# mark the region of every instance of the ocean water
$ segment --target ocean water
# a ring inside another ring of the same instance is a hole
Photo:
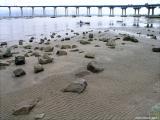
[[[59,32],[59,35],[71,30],[69,29],[72,29],[76,31],[76,32],[83,31],[90,29],[102,28],[117,27],[146,27],[148,23],[149,24],[153,26],[152,27],[159,29],[160,29],[160,19],[150,19],[143,17],[138,18],[134,17],[109,17],[105,16],[101,17],[94,16],[92,17],[75,17],[77,18],[69,17],[59,17],[55,18],[45,17],[23,18],[12,18],[0,19],[0,42],[5,41],[17,41],[21,39],[26,40],[27,40],[32,36],[36,37],[38,39],[45,36],[49,36],[51,32]],[[90,22],[90,25],[82,25],[78,24],[80,20],[84,21],[85,22]]]

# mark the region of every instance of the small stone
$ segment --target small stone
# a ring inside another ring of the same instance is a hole
[[[64,89],[61,91],[66,92],[68,92],[79,93],[79,94],[83,92],[86,88],[87,87],[87,83],[86,80],[82,79],[75,81],[70,84]]]
[[[49,46],[43,48],[45,52],[53,52],[54,48],[55,47]]]
[[[16,56],[15,59],[15,65],[21,65],[25,64],[25,57],[23,56]]]
[[[30,45],[25,45],[24,48],[27,49],[31,49],[33,47]]]
[[[24,40],[23,42],[23,40],[19,40],[19,45],[23,45]]]
[[[34,73],[38,73],[44,71],[44,69],[42,65],[40,64],[38,64],[34,66]]]
[[[13,115],[22,115],[29,114],[31,110],[35,107],[38,102],[37,98],[36,100],[34,99],[28,99],[30,100],[23,101],[18,104],[17,104],[13,110]]]
[[[19,77],[25,75],[26,74],[24,70],[20,68],[17,69],[13,71],[13,72],[15,76],[15,77]]]
[[[91,58],[91,59],[95,58],[95,55],[92,53],[87,53],[85,56],[85,58]]]
[[[115,48],[116,45],[115,40],[109,40],[106,44],[106,46],[109,46],[111,48]]]
[[[7,42],[1,42],[0,46],[7,46]]]
[[[91,32],[89,35],[89,38],[93,38],[93,34]]]
[[[109,38],[100,38],[99,41],[108,42],[109,40]]]
[[[85,44],[90,44],[90,42],[89,41],[81,40],[80,39],[80,44],[87,45]]]
[[[103,71],[104,69],[101,64],[95,61],[90,61],[92,62],[89,62],[87,66],[87,70],[88,70],[94,73],[98,73]]]
[[[65,38],[66,41],[71,39],[68,37]]]
[[[80,50],[78,49],[74,49],[70,50],[70,52],[78,52]]]
[[[160,48],[152,48],[152,51],[155,52],[160,52]]]
[[[95,47],[100,47],[100,45],[95,45]]]
[[[9,66],[11,64],[8,62],[4,61],[0,61],[0,66]]]
[[[61,49],[70,49],[72,47],[69,45],[63,45],[62,44]]]
[[[135,42],[135,43],[139,42],[135,37],[127,36],[126,35],[123,39],[123,41],[128,41]]]
[[[72,45],[72,49],[75,48],[77,48],[77,45]]]
[[[11,49],[9,48],[8,48],[4,51],[3,55],[3,59],[4,58],[12,57]]]
[[[67,52],[62,50],[58,50],[56,54],[56,55],[60,56],[67,55]]]
[[[35,118],[34,116],[35,120],[38,120],[44,118],[45,114],[43,113],[39,114],[36,114]]]

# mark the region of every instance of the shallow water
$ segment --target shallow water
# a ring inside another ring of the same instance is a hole
[[[143,17],[138,18],[132,17],[124,17],[126,18],[120,17],[109,17],[105,16],[103,17],[99,17],[93,16],[95,17],[78,17],[74,18],[70,17],[60,17],[54,18],[46,17],[26,18],[13,18],[1,19],[0,22],[0,42],[3,41],[16,41],[21,39],[25,40],[29,38],[30,36],[34,36],[37,38],[44,37],[42,36],[47,36],[51,33],[49,32],[59,32],[61,33],[69,31],[71,29],[73,29],[78,32],[79,31],[81,31],[89,29],[103,28],[116,27],[145,27],[148,25],[147,24],[155,28],[160,28],[160,19],[150,19]],[[78,23],[80,20],[90,22],[90,25],[82,25],[82,26],[79,24]]]

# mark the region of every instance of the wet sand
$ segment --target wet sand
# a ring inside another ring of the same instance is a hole
[[[110,28],[110,32],[103,32],[107,29],[98,29],[93,31],[95,40],[91,41],[91,44],[87,45],[81,45],[78,40],[82,40],[82,33],[80,36],[76,36],[69,41],[51,40],[51,45],[55,46],[56,44],[62,45],[66,44],[73,45],[77,45],[79,49],[84,51],[84,53],[74,52],[70,52],[70,49],[67,49],[68,55],[66,56],[56,56],[55,52],[61,48],[55,48],[51,55],[54,59],[54,62],[49,64],[44,65],[44,72],[36,74],[33,71],[33,65],[37,64],[38,60],[36,57],[32,56],[26,58],[26,65],[15,66],[13,62],[10,66],[3,70],[0,70],[1,94],[1,112],[0,117],[4,120],[34,120],[34,116],[38,113],[45,113],[43,120],[131,120],[141,116],[148,116],[152,106],[159,102],[160,98],[160,54],[152,52],[153,45],[160,47],[159,30],[154,29],[156,35],[158,40],[151,39],[143,35],[135,35],[139,42],[137,43],[122,41],[123,36],[119,35],[119,30],[124,32],[124,28]],[[70,93],[64,93],[60,91],[69,83],[78,79],[75,74],[86,70],[87,65],[92,59],[83,58],[88,51],[95,54],[95,60],[103,64],[104,70],[103,72],[97,74],[91,73],[83,77],[89,83],[86,89],[82,94]],[[12,114],[12,110],[17,103],[30,98],[38,98],[42,98],[35,108],[28,115],[14,116]],[[114,49],[108,48],[105,44],[107,43],[97,40],[102,37],[106,37],[112,39],[120,36],[120,40],[116,40],[116,48]],[[15,78],[12,73],[15,68],[22,68],[26,71],[27,75],[17,78]],[[134,28],[132,29],[126,29],[127,32],[133,33],[138,30]],[[22,54],[22,48],[16,49]],[[143,33],[148,34],[143,30],[147,29],[140,29]],[[101,47],[93,47],[98,44]],[[34,43],[33,46],[38,45],[38,43]],[[103,31],[99,35],[98,31]],[[120,44],[122,43],[127,43],[124,45]],[[14,57],[10,58],[14,60]]]

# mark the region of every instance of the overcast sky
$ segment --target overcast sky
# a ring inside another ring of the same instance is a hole
[[[96,5],[99,4],[104,4],[108,5],[109,3],[109,5],[113,4],[111,5],[116,4],[143,4],[147,3],[151,4],[160,3],[160,0],[0,0],[0,5],[77,5],[96,4]]]

